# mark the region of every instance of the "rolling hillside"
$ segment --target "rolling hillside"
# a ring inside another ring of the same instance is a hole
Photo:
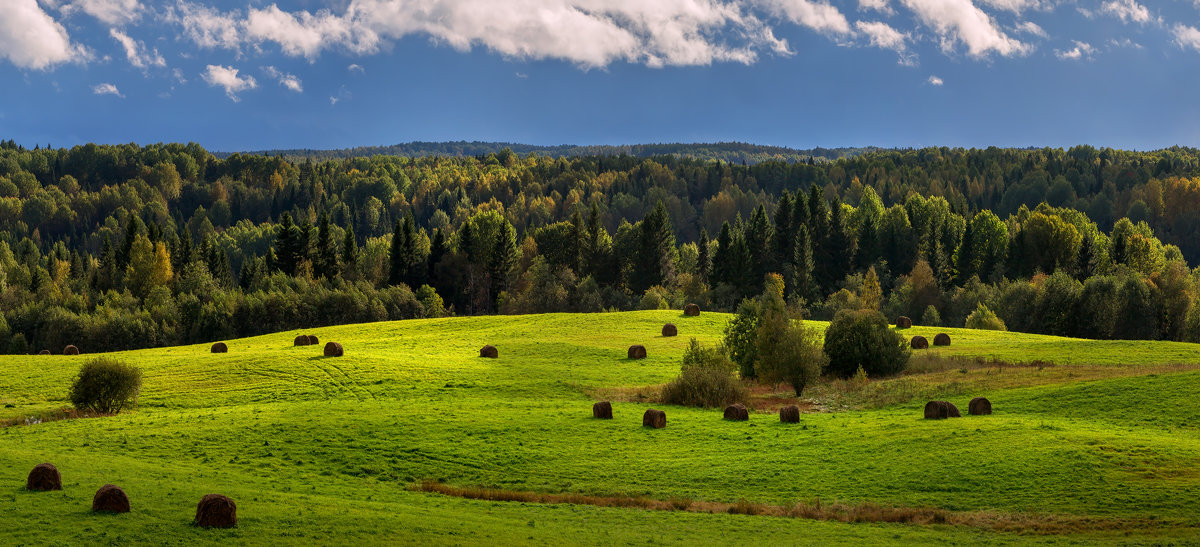
[[[689,337],[715,343],[728,316],[710,313],[688,318],[674,311],[433,319],[338,326],[303,331],[345,345],[343,358],[323,358],[319,347],[292,347],[295,331],[229,341],[229,354],[209,354],[207,344],[116,353],[146,372],[139,409],[114,417],[53,421],[0,428],[0,514],[0,541],[7,543],[402,543],[705,543],[737,534],[742,543],[996,543],[1075,540],[1195,541],[1200,538],[1200,411],[1200,346],[1170,342],[1101,342],[1024,334],[916,327],[909,334],[950,333],[953,346],[919,353],[912,373],[859,386],[837,381],[812,388],[815,409],[794,425],[781,424],[771,410],[788,399],[763,393],[749,422],[723,422],[720,410],[680,408],[652,402],[657,386],[675,376]],[[849,523],[798,518],[470,500],[410,490],[421,481],[528,492],[681,501],[679,506],[748,503],[777,507],[832,502],[930,509],[956,516],[953,524]],[[74,357],[8,356],[0,365],[0,420],[18,421],[64,407],[69,380],[89,355]],[[201,494],[223,492],[238,501],[239,527],[225,532],[188,526]],[[921,408],[928,398],[947,398],[961,407],[980,394],[993,400],[995,415],[940,421],[921,420]],[[94,516],[86,510],[96,487],[110,482],[126,488],[134,511],[120,516]],[[34,494],[20,488],[30,467],[51,461],[63,472],[64,491]],[[641,428],[641,413],[648,407],[665,408],[669,425],[660,431]],[[596,397],[613,398],[615,420],[592,420],[589,410]],[[627,361],[624,350],[635,342],[648,347],[647,360]],[[498,360],[477,357],[484,343],[499,347]],[[680,337],[658,336],[664,322],[677,323]]]

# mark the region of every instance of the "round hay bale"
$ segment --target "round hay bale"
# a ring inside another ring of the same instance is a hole
[[[198,504],[194,525],[203,527],[216,528],[229,528],[237,525],[236,505],[232,499],[220,494],[206,494]]]
[[[780,421],[784,423],[798,423],[800,414],[798,405],[788,405],[780,408],[779,413]]]
[[[613,419],[612,408],[612,404],[608,401],[595,402],[593,406],[593,417],[597,419]]]
[[[319,344],[319,340],[317,336],[313,335],[307,335],[307,337],[309,345],[317,345]]]
[[[678,335],[678,331],[676,326],[672,323],[666,323],[662,328],[662,337],[674,337]]]
[[[480,349],[480,358],[491,358],[493,359],[498,358],[498,352],[497,348],[491,345],[486,345]]]
[[[951,340],[948,334],[944,333],[938,333],[933,340],[933,345],[938,346],[951,346]]]
[[[130,504],[127,494],[120,488],[111,484],[106,484],[97,491],[93,499],[92,512],[126,513],[130,511]]]
[[[901,316],[897,318],[896,325],[897,328],[903,329],[912,328],[912,319],[906,316]]]
[[[987,398],[981,397],[977,397],[970,401],[968,409],[969,415],[988,415],[992,414],[992,407],[990,402]]]
[[[693,303],[690,303],[685,306],[684,310],[685,316],[696,316],[700,315],[700,309],[698,305]]]
[[[227,344],[223,342],[216,342],[211,347],[211,353],[227,353],[228,349]]]
[[[294,346],[304,346],[311,345],[310,341],[309,336],[301,334],[296,336],[294,340]]]
[[[324,348],[324,357],[342,357],[344,354],[344,350],[341,344],[336,342],[328,342]]]
[[[666,416],[664,411],[653,409],[647,409],[643,417],[643,426],[657,429],[660,428],[664,428],[666,424]]]
[[[52,353],[51,351],[47,349],[44,349],[40,351],[38,355],[52,355]]]
[[[632,345],[628,350],[627,355],[628,359],[643,359],[647,357],[647,353],[645,347],[641,345]]]
[[[930,401],[925,405],[924,414],[925,419],[942,419],[954,417],[962,417],[956,406],[949,402],[945,401]]]
[[[918,335],[912,337],[910,345],[912,349],[916,350],[921,349],[928,349],[929,345],[928,341],[925,337]]]
[[[43,491],[62,490],[62,486],[60,473],[54,465],[49,463],[41,463],[34,467],[28,475],[26,489],[32,491]]]
[[[736,403],[735,404],[727,406],[724,411],[724,420],[740,421],[744,421],[748,420],[748,410],[742,403]]]
[[[64,348],[63,355],[79,355],[80,353],[79,349],[73,345],[68,345]]]

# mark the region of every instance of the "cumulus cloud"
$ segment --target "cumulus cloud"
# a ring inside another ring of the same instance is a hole
[[[155,49],[151,50],[147,48],[143,42],[135,40],[129,36],[115,29],[110,29],[110,36],[121,44],[128,60],[132,66],[144,70],[150,67],[166,67],[166,62],[162,55]]]
[[[889,7],[888,0],[858,0],[859,10],[863,11],[872,10],[890,14],[894,11]]]
[[[1048,38],[1048,34],[1042,27],[1031,21],[1026,21],[1017,25],[1016,30],[1022,33],[1035,36],[1042,38]]]
[[[4,0],[0,5],[0,58],[5,58],[17,67],[42,70],[61,63],[86,60],[88,53],[83,47],[72,43],[66,29],[42,9],[35,0]]]
[[[1029,51],[1030,47],[1004,33],[987,14],[972,4],[971,0],[901,0],[904,5],[914,12],[919,20],[939,36],[942,50],[948,53],[953,52],[957,43],[965,44],[969,57],[982,58],[994,52],[1003,56],[1023,55]]]
[[[183,0],[168,9],[166,20],[182,27],[182,35],[202,47],[234,49],[275,43],[285,54],[313,59],[329,48],[356,54],[373,54],[394,40],[413,35],[427,36],[431,41],[465,51],[480,46],[504,56],[521,59],[563,59],[586,68],[602,67],[619,60],[655,66],[674,65],[702,65],[723,61],[752,63],[761,51],[789,54],[786,42],[775,37],[770,27],[740,3],[708,0],[660,0],[652,2],[633,0],[514,0],[499,10],[491,0],[351,0],[343,12],[334,13],[329,10],[285,12],[273,4],[264,9],[224,12]],[[763,9],[821,32],[849,33],[849,22],[830,4],[799,0],[751,0]]]
[[[941,78],[931,74],[927,81],[930,85],[935,86],[941,86],[945,83]]]
[[[125,98],[114,84],[108,83],[101,83],[92,88],[94,94],[99,95],[114,95],[118,97]]]
[[[981,3],[985,4],[993,8],[1001,10],[1009,11],[1015,14],[1019,14],[1024,11],[1032,9],[1039,9],[1043,7],[1042,0],[981,0]]]
[[[237,93],[247,89],[253,89],[257,87],[257,83],[253,77],[248,75],[244,77],[238,77],[239,70],[235,68],[218,65],[207,65],[207,69],[202,75],[205,81],[211,86],[224,88],[227,95],[230,99],[236,102],[240,100]]]
[[[1101,11],[1106,14],[1113,15],[1119,18],[1124,22],[1135,22],[1141,24],[1149,23],[1152,19],[1149,9],[1133,0],[1110,0],[1102,4]]]
[[[900,63],[904,65],[915,65],[915,56],[909,53],[908,48],[909,34],[900,32],[884,22],[869,22],[859,21],[855,23],[856,30],[867,37],[871,46],[892,50],[900,55]]]
[[[76,12],[83,12],[109,25],[119,26],[139,19],[145,7],[137,0],[43,0],[43,3],[56,8],[64,15],[70,15]]]
[[[1075,40],[1073,49],[1067,50],[1060,50],[1056,49],[1053,53],[1061,60],[1078,60],[1085,59],[1090,60],[1093,56],[1096,50],[1093,46],[1085,42]]]
[[[1175,43],[1184,48],[1192,48],[1200,53],[1200,30],[1195,27],[1178,24],[1173,27],[1172,32]]]
[[[365,74],[365,69],[361,66],[357,64],[349,64],[347,70],[351,72],[356,72],[360,74]]]
[[[273,66],[266,66],[262,69],[270,77],[277,80],[280,84],[288,89],[299,93],[303,92],[302,84],[300,79],[294,75],[282,72]]]

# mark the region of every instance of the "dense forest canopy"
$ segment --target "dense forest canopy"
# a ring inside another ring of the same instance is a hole
[[[733,310],[744,297],[761,293],[767,272],[783,274],[791,304],[821,318],[847,307],[869,307],[931,323],[960,326],[978,309],[992,310],[1010,329],[1080,336],[1196,340],[1200,335],[1200,306],[1194,305],[1200,272],[1189,269],[1200,260],[1200,151],[1186,147],[1143,152],[1091,148],[875,150],[831,160],[739,162],[666,155],[552,156],[503,150],[461,157],[381,155],[322,160],[243,154],[219,158],[195,144],[87,145],[67,149],[29,148],[0,142],[0,350],[23,353],[75,344],[88,351],[204,341],[313,325],[439,315],[673,307],[695,301],[711,309]]]

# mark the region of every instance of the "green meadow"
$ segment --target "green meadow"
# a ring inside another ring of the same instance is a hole
[[[113,353],[145,371],[140,405],[119,416],[24,423],[70,405],[65,396],[72,377],[89,356],[6,356],[0,363],[0,420],[11,424],[0,431],[0,544],[292,544],[653,543],[690,544],[1135,543],[1200,543],[1200,345],[1169,342],[1080,340],[1028,334],[915,327],[905,335],[950,333],[952,346],[915,352],[912,372],[864,384],[832,380],[811,388],[812,407],[797,424],[781,424],[773,409],[790,401],[789,390],[759,395],[749,422],[724,422],[720,409],[681,408],[653,402],[658,387],[676,375],[689,337],[715,344],[729,315],[710,313],[686,318],[678,311],[450,318],[336,326],[228,341],[229,354],[210,354],[208,344]],[[527,492],[772,505],[832,503],[924,508],[1012,521],[1068,523],[1048,531],[1038,526],[848,522],[774,516],[475,500],[412,490],[420,481]],[[189,526],[202,494],[226,493],[238,503],[239,526],[226,531]],[[118,484],[130,495],[133,511],[122,515],[92,515],[90,497],[104,483]],[[64,475],[62,492],[26,492],[27,471],[42,461],[53,462]],[[320,346],[294,347],[291,340],[301,331],[344,344],[344,358],[322,358]],[[930,398],[946,398],[963,410],[963,419],[922,420],[922,406]],[[666,410],[667,428],[642,429],[641,414],[650,407]],[[978,395],[992,400],[994,415],[966,416],[967,402]],[[592,420],[591,405],[598,398],[613,399],[614,420]],[[648,359],[625,359],[630,344],[646,345]],[[498,347],[499,359],[477,357],[484,343]],[[658,335],[666,321],[679,325],[678,338]]]

